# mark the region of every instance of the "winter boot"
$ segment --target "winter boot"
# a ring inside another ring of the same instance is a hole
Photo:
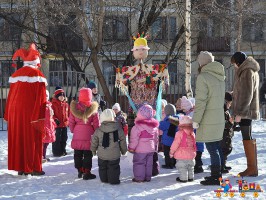
[[[221,166],[219,165],[215,166],[211,165],[211,176],[209,177],[205,177],[205,180],[200,182],[202,185],[220,185],[220,180],[218,179],[222,177],[221,170]]]
[[[83,172],[84,171],[82,167],[78,169],[78,178],[82,178]]]
[[[97,178],[96,177],[96,175],[92,174],[91,173],[90,169],[84,169],[83,180],[88,180]]]
[[[40,176],[45,174],[45,172],[44,171],[40,171],[40,172],[35,171],[30,174],[33,176]]]
[[[247,169],[244,171],[239,173],[239,175],[243,177],[244,176],[258,176],[257,158],[257,153],[256,140],[254,139],[252,140],[243,140],[243,143],[246,156],[247,160]]]
[[[197,151],[195,159],[194,173],[196,174],[204,172],[203,168],[202,167],[203,163],[201,158],[202,156],[202,152],[198,151]]]

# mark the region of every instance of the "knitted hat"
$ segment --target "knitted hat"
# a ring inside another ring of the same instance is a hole
[[[113,110],[111,109],[106,109],[101,113],[100,118],[100,123],[104,122],[105,121],[114,121],[115,119],[115,114]]]
[[[167,104],[165,107],[164,111],[165,115],[169,116],[170,115],[175,115],[176,113],[176,109],[174,105],[172,104]]]
[[[92,102],[91,103],[92,97],[92,92],[90,88],[86,88],[84,87],[80,89],[79,92],[79,102],[80,102],[87,106],[87,107],[91,107],[90,106]]]
[[[55,90],[54,94],[55,98],[58,98],[60,96],[64,96],[65,98],[65,93],[63,89],[59,89]]]
[[[185,115],[179,118],[179,126],[183,127],[181,126],[185,127],[183,126],[190,126],[188,127],[192,126],[192,124],[193,122],[191,117],[187,115]]]
[[[119,111],[121,111],[121,107],[120,107],[119,103],[115,103],[112,108],[114,110],[115,109]]]
[[[153,118],[154,114],[155,114],[152,107],[150,105],[146,104],[144,104],[144,105],[140,107],[137,113],[137,117],[139,120],[144,119],[149,119]]]
[[[184,96],[181,98],[181,109],[185,111],[189,111],[192,107],[193,109],[193,105],[192,102],[188,99],[186,98],[188,97]]]
[[[197,60],[200,66],[203,66],[208,64],[214,61],[214,56],[212,55],[213,54],[207,51],[201,51],[199,55],[198,56]]]
[[[167,101],[164,99],[162,99],[161,102],[162,102],[162,106],[165,107],[167,105]]]
[[[228,103],[229,102],[233,100],[232,94],[230,92],[226,92],[225,95],[225,99]]]
[[[33,43],[31,43],[29,49],[26,49],[22,48],[17,50],[14,54],[12,58],[13,62],[17,57],[21,57],[24,62],[24,66],[30,65],[31,66],[40,67],[40,62],[41,58],[40,54],[36,48],[36,45]],[[17,67],[15,63],[12,64],[13,67]]]
[[[91,89],[96,88],[97,88],[97,84],[93,81],[89,81],[89,84],[88,82],[87,87]]]
[[[243,52],[236,52],[231,58],[231,63],[234,64],[234,63],[237,64],[241,65],[247,58],[247,55]]]
[[[193,104],[191,105],[195,106],[195,98],[190,98],[192,97],[188,98],[188,100]]]

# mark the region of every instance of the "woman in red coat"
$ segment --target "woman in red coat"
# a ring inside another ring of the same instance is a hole
[[[9,78],[10,88],[6,105],[4,118],[8,124],[8,169],[18,171],[19,175],[25,174],[40,175],[46,174],[42,170],[42,139],[44,131],[45,108],[46,96],[46,88],[47,83],[46,79],[42,73],[38,68],[40,65],[40,55],[33,43],[28,50],[24,49],[20,49],[16,51],[13,57],[13,60],[19,56],[23,59],[24,63],[23,67],[19,69]]]

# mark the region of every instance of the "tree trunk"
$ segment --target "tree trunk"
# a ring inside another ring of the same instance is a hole
[[[237,51],[241,51],[241,46],[242,32],[243,26],[242,28],[243,16],[242,12],[243,10],[243,0],[237,0],[238,6],[238,23],[237,38]]]
[[[185,52],[186,70],[186,74],[185,85],[186,89],[187,97],[193,97],[193,93],[191,87],[191,39],[190,22],[191,4],[191,0],[186,0],[186,4],[185,19],[185,27],[186,25],[185,34],[185,42],[186,40],[185,48]]]
[[[97,76],[98,79],[101,86],[103,90],[103,92],[105,96],[106,101],[108,102],[109,106],[112,106],[113,104],[113,99],[106,84],[105,80],[103,75],[99,64],[98,61],[97,51],[96,50],[92,50],[91,57],[92,62],[96,72]]]

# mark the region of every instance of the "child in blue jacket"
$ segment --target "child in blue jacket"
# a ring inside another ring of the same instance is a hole
[[[176,114],[176,109],[174,105],[172,104],[167,104],[165,107],[164,114],[165,112],[165,118],[160,122],[159,129],[163,132],[162,137],[162,143],[164,147],[165,164],[161,166],[163,167],[161,168],[172,169],[175,167],[176,161],[174,158],[170,158],[169,152],[170,154],[170,148],[173,142],[175,137],[175,133],[176,133],[178,129],[175,125],[170,123],[169,118],[170,116],[178,118],[178,117]]]

